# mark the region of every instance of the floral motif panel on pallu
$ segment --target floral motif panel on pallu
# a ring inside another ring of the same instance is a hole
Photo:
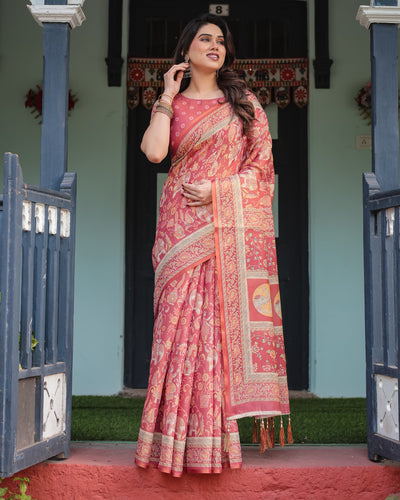
[[[275,102],[279,108],[284,108],[292,101],[299,107],[304,107],[308,102],[308,58],[288,58],[286,59],[237,59],[233,66],[238,73],[247,83],[250,89],[254,91],[263,107],[268,106],[271,102]],[[150,110],[164,85],[163,76],[172,64],[172,59],[162,58],[157,59],[129,57],[127,67],[127,103],[130,110],[134,109],[140,104]]]

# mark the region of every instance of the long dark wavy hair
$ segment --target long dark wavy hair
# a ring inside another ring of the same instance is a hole
[[[254,108],[251,102],[247,98],[246,94],[247,86],[244,80],[240,78],[236,72],[232,69],[232,65],[235,59],[235,49],[232,35],[226,22],[222,17],[212,14],[206,13],[189,21],[182,32],[175,49],[174,58],[174,65],[184,61],[185,54],[187,53],[192,42],[199,29],[206,24],[213,24],[219,27],[224,35],[226,54],[224,63],[218,73],[217,82],[218,86],[224,94],[225,100],[231,104],[234,112],[242,121],[244,132],[247,133],[252,122],[255,116]],[[180,92],[184,91],[189,85],[190,79],[183,79],[180,88]]]

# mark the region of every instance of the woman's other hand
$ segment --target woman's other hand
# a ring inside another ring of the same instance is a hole
[[[194,206],[194,207],[207,205],[212,203],[212,184],[210,180],[203,180],[196,183],[191,184],[187,183],[182,183],[182,195],[188,200],[187,203],[188,206]]]

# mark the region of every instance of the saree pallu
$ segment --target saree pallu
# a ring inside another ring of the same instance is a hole
[[[143,467],[153,464],[163,471],[179,477],[184,469],[190,472],[220,472],[224,466],[238,469],[241,465],[240,443],[236,419],[246,416],[271,417],[290,413],[289,406],[272,209],[274,178],[272,143],[265,114],[254,95],[249,92],[248,97],[254,105],[256,118],[247,137],[243,134],[241,121],[233,114],[230,105],[216,100],[193,100],[180,95],[175,97],[170,141],[172,165],[161,195],[159,216],[153,252],[153,263],[155,271],[154,310],[155,315],[152,354],[148,387],[136,452],[136,463]],[[181,193],[182,182],[194,183],[205,179],[212,180],[212,205],[190,208]],[[228,436],[229,446],[223,447]]]

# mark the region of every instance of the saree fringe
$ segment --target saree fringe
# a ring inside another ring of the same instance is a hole
[[[275,422],[276,418],[279,418],[280,422],[279,425],[280,429],[278,442],[281,447],[285,446],[285,443],[290,444],[294,443],[292,432],[291,421],[290,415],[288,419],[286,435],[285,434],[284,424],[282,416],[279,417],[259,418],[261,419],[254,418],[252,440],[253,444],[259,443],[260,454],[271,448],[274,448],[276,443],[275,428]]]

